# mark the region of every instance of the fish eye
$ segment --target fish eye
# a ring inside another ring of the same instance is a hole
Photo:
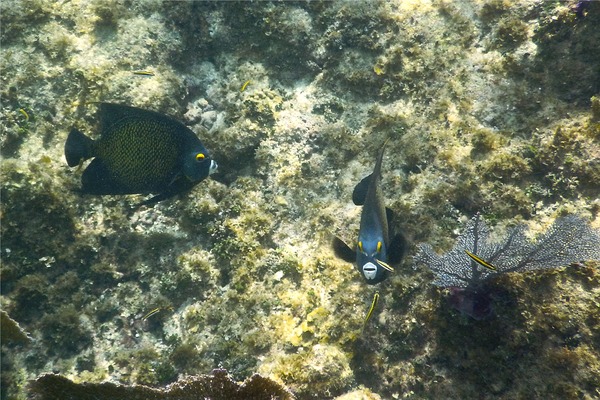
[[[363,249],[362,241],[359,241],[358,243],[358,247],[361,252],[364,252]]]
[[[203,161],[205,159],[205,155],[202,153],[197,153],[195,157],[197,162]]]
[[[379,241],[377,243],[377,253],[379,253],[381,251],[382,243],[383,242]]]

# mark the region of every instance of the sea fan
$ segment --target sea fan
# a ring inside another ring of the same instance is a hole
[[[491,300],[483,288],[485,282],[504,273],[530,271],[540,269],[553,268],[585,260],[600,260],[600,233],[589,225],[585,219],[575,215],[571,215],[558,218],[548,230],[533,240],[527,238],[524,224],[512,228],[502,240],[495,242],[489,241],[489,228],[478,213],[469,221],[452,249],[443,255],[437,255],[429,244],[420,244],[414,259],[417,264],[424,264],[435,273],[434,285],[451,289],[449,303],[460,311],[476,319],[483,319],[491,314]]]
[[[512,229],[504,239],[498,242],[489,242],[489,230],[484,220],[478,214],[469,221],[452,249],[443,255],[436,254],[429,244],[421,244],[415,258],[416,263],[425,264],[436,274],[433,284],[444,287],[477,287],[482,282],[507,272],[520,272],[557,267],[579,261],[596,259],[600,259],[600,233],[592,228],[583,218],[573,215],[558,218],[548,230],[533,241],[526,238],[524,225],[520,225]],[[468,252],[485,262],[477,262]]]

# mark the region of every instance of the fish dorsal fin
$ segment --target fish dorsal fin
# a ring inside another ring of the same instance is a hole
[[[140,120],[157,119],[170,122],[171,118],[152,111],[113,103],[99,103],[99,110],[98,114],[100,123],[100,132],[103,134],[108,131],[110,127],[119,121],[129,118]]]
[[[352,199],[355,205],[359,206],[363,205],[367,194],[372,175],[371,174],[361,180],[355,187],[352,195]]]
[[[395,215],[393,210],[387,207],[385,208],[386,214],[386,216],[388,224],[389,225],[393,223]]]
[[[117,104],[109,103],[99,103],[99,109],[98,114],[100,125],[100,132],[105,133],[115,122],[123,119],[128,117],[132,115],[132,111],[130,107]]]
[[[384,153],[386,144],[387,144],[388,140],[386,140],[380,150],[378,154],[376,164],[373,172],[372,175],[377,177],[378,179],[381,175],[381,167]]]
[[[355,187],[352,195],[352,199],[355,205],[364,205],[365,200],[370,186],[374,176],[377,181],[381,175],[381,168],[384,151],[387,140],[386,140],[383,145],[378,154],[376,164],[372,173],[366,177],[361,180]],[[378,184],[375,181],[374,184]]]

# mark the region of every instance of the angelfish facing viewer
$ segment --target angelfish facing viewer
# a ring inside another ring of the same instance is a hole
[[[81,193],[104,195],[131,194],[156,194],[152,198],[141,203],[149,205],[187,191],[216,171],[217,165],[196,135],[188,128],[181,123],[169,117],[155,112],[132,107],[108,103],[100,103],[98,113],[100,121],[100,138],[94,141],[75,128],[71,130],[65,144],[65,155],[68,165],[73,167],[90,158],[95,158],[83,172]]]
[[[404,254],[406,243],[404,236],[400,234],[394,236],[390,226],[393,216],[392,211],[385,207],[383,196],[380,186],[381,174],[381,168],[385,143],[378,155],[373,173],[363,179],[358,183],[353,192],[353,200],[354,204],[363,206],[361,217],[358,240],[354,251],[340,239],[335,236],[333,244],[335,254],[345,261],[355,263],[357,268],[368,284],[378,284],[387,278],[389,272],[393,271],[392,265],[399,264]]]

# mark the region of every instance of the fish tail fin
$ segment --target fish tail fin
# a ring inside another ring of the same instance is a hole
[[[65,157],[69,166],[71,167],[79,165],[81,161],[88,159],[93,157],[93,145],[94,141],[75,128],[72,128],[65,143]]]

